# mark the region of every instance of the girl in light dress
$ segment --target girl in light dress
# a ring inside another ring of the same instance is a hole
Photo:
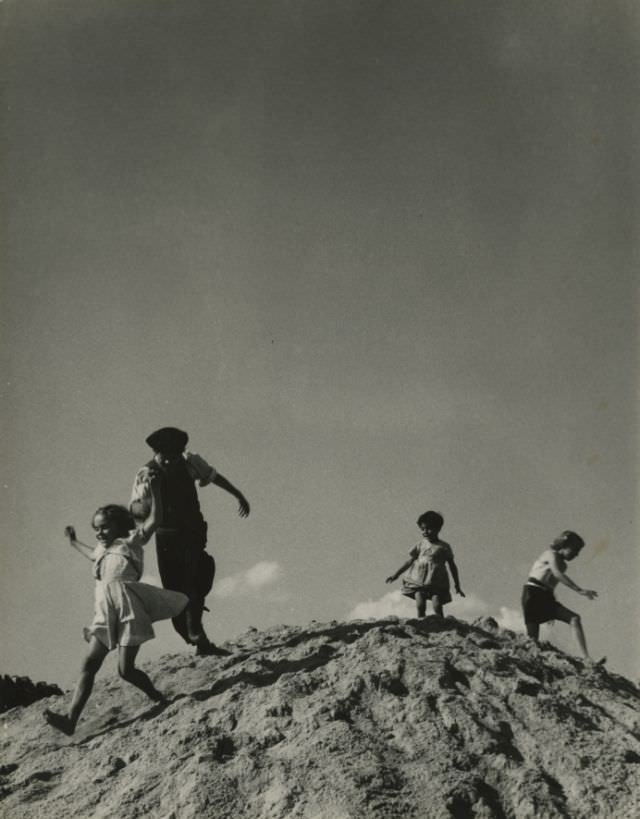
[[[402,593],[415,600],[418,618],[425,618],[427,600],[431,599],[434,612],[437,616],[443,617],[443,606],[451,601],[451,597],[447,567],[452,576],[456,593],[461,596],[465,596],[460,586],[458,571],[451,546],[440,539],[439,534],[444,522],[442,515],[434,511],[428,511],[419,516],[417,523],[423,536],[422,540],[410,550],[410,557],[397,571],[386,579],[386,583],[391,583],[404,572],[408,570],[407,575],[403,578]]]
[[[119,654],[118,670],[121,677],[141,690],[154,701],[161,702],[166,698],[155,687],[147,675],[134,664],[141,643],[154,638],[153,622],[174,617],[184,609],[188,602],[187,595],[140,582],[143,569],[143,547],[156,529],[158,517],[158,494],[156,482],[152,480],[150,488],[151,502],[147,518],[135,528],[135,523],[128,510],[123,506],[109,505],[99,508],[93,516],[92,526],[96,533],[97,545],[93,548],[77,540],[74,528],[67,526],[64,533],[72,546],[94,563],[95,589],[95,608],[93,622],[84,632],[89,648],[81,667],[81,672],[66,716],[46,709],[45,718],[49,724],[68,735],[73,734],[78,720],[91,693],[95,677],[109,651],[117,647]]]

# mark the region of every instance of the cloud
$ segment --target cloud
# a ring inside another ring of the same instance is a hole
[[[213,594],[217,597],[229,597],[233,595],[245,595],[254,590],[276,582],[282,575],[282,569],[276,561],[260,561],[245,571],[234,574],[216,581],[214,585]]]
[[[467,621],[472,621],[479,617],[488,616],[494,617],[500,627],[517,631],[523,631],[522,613],[502,605],[497,609],[471,593],[464,598],[455,596],[452,602],[445,607],[445,614]],[[416,616],[416,609],[414,601],[402,595],[401,590],[395,590],[387,593],[377,600],[370,600],[358,603],[347,616],[346,620],[365,619],[374,619],[392,616],[397,616],[401,618],[410,618]],[[429,606],[426,613],[430,613]]]
[[[273,582],[279,578],[281,574],[281,570],[279,564],[273,561],[261,561],[246,571],[245,575],[247,584],[253,588],[262,586]]]
[[[357,604],[347,616],[346,620],[365,619],[375,619],[393,615],[400,617],[410,617],[415,615],[415,605],[413,601],[402,595],[398,589],[385,594],[380,600],[370,600],[363,602]]]
[[[497,615],[493,615],[501,628],[505,629],[509,629],[516,632],[525,632],[523,616],[521,611],[517,611],[504,606],[501,606]]]

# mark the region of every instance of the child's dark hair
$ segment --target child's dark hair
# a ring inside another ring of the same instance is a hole
[[[439,512],[433,511],[428,511],[419,516],[416,524],[420,527],[424,525],[427,525],[440,531],[444,523],[444,518]]]
[[[585,545],[584,541],[576,532],[569,530],[565,530],[555,539],[551,545],[551,549],[554,551],[558,551],[566,546],[570,546],[574,548],[579,552]]]
[[[117,526],[118,537],[125,537],[131,530],[135,528],[135,522],[133,517],[127,508],[121,505],[113,504],[109,504],[97,509],[92,518],[91,522],[92,528],[96,517],[99,513]]]

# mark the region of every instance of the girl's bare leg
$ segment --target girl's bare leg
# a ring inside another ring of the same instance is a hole
[[[426,597],[424,593],[420,591],[415,591],[415,600],[417,608],[417,614],[418,618],[424,618],[426,614]]]
[[[166,699],[164,695],[157,690],[147,675],[141,670],[135,666],[135,660],[139,649],[139,645],[133,646],[119,646],[119,664],[118,668],[121,678],[138,688],[154,701],[161,702]]]
[[[73,735],[78,720],[91,693],[96,675],[102,665],[109,650],[97,638],[92,637],[89,646],[89,650],[82,664],[80,677],[77,683],[69,710],[66,716],[47,710],[45,712],[45,717],[50,724],[67,735]]]
[[[434,612],[438,617],[443,617],[443,609],[442,604],[438,595],[432,595],[432,603]]]
[[[579,615],[575,614],[570,623],[579,647],[585,659],[590,659],[586,643],[586,639],[581,623],[581,619]]]
[[[567,623],[571,626],[573,632],[584,659],[591,660],[587,647],[586,638],[582,626],[580,615],[568,609],[560,604],[557,604],[555,614],[557,619]],[[601,664],[607,658],[602,658],[597,664]]]

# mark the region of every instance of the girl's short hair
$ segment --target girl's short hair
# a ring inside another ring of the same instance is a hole
[[[119,537],[125,537],[131,530],[135,528],[135,522],[133,517],[127,508],[121,505],[113,504],[109,504],[97,509],[92,518],[91,522],[92,528],[96,517],[99,514],[103,515],[107,520],[115,524]]]
[[[442,527],[444,523],[444,517],[438,512],[432,511],[428,511],[419,516],[417,523],[419,527],[425,524],[429,525],[439,531]]]
[[[554,551],[558,551],[566,546],[570,546],[574,548],[579,552],[585,545],[584,540],[576,532],[569,530],[565,530],[555,539],[551,545],[551,549]]]

